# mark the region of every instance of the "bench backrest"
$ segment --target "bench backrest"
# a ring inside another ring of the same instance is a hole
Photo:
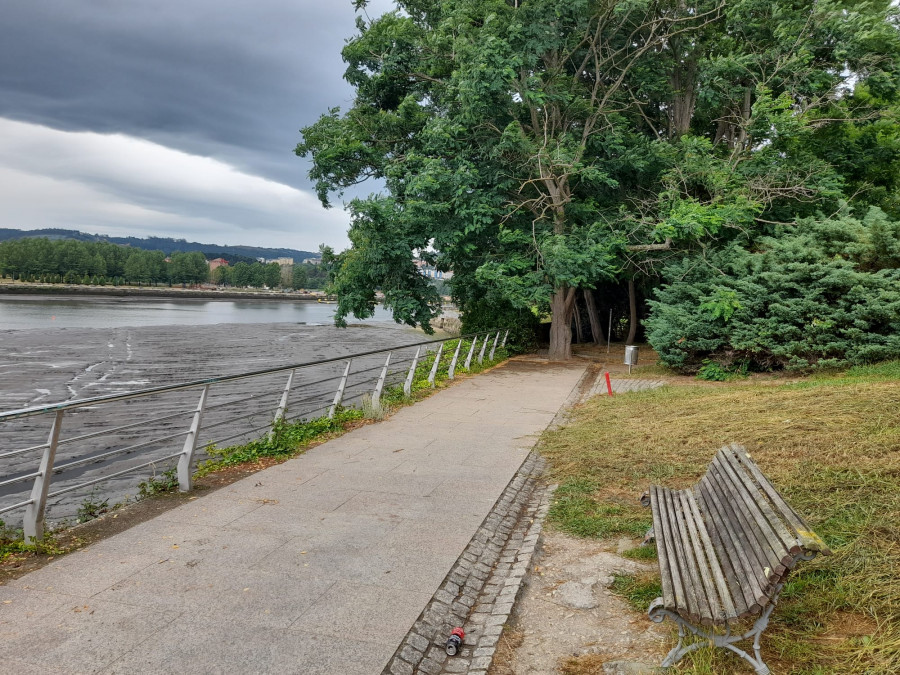
[[[781,496],[741,446],[731,445],[720,449],[703,478],[693,488],[677,491],[654,487],[651,493],[663,581],[664,601],[689,620],[717,624],[756,614],[769,602],[784,578],[800,559],[819,553],[830,555],[831,551]]]

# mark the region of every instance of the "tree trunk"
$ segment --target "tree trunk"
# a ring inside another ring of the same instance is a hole
[[[584,343],[585,341],[582,320],[581,318],[577,300],[577,293],[573,305],[573,315],[575,326],[577,343]]]
[[[593,292],[589,289],[584,289],[583,293],[591,330],[592,338],[594,344],[600,344],[602,332],[600,325],[600,321],[595,302]]]
[[[572,312],[574,303],[575,289],[562,285],[557,287],[551,297],[551,317],[549,361],[565,361],[571,359],[571,332]]]
[[[626,345],[632,345],[636,336],[638,318],[637,313],[637,309],[635,285],[633,279],[628,279],[629,316],[629,331],[626,340]]]

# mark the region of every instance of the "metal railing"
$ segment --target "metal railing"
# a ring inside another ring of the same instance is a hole
[[[469,370],[478,346],[478,363],[483,362],[490,342],[489,360],[493,360],[497,346],[504,347],[510,331],[503,329],[440,339],[238,374],[21,409],[0,413],[0,429],[18,421],[34,422],[27,431],[33,436],[43,427],[40,422],[50,417],[47,441],[11,450],[0,449],[0,462],[9,465],[10,459],[25,459],[30,466],[0,474],[0,490],[15,501],[0,507],[0,514],[24,508],[23,525],[26,541],[43,536],[48,500],[177,459],[176,472],[180,491],[191,490],[194,467],[202,451],[232,440],[258,438],[281,421],[290,422],[321,416],[333,417],[339,408],[370,395],[372,406],[378,409],[385,386],[401,386],[409,396],[418,364],[432,352],[436,355],[426,381],[433,387],[444,355],[444,344],[458,340],[446,373],[451,380],[459,367]],[[99,477],[62,479],[57,476],[103,464]],[[117,413],[136,420],[108,427],[118,403],[126,406]],[[288,373],[284,387],[273,388],[265,379]],[[63,423],[77,431],[73,436],[62,437]],[[101,420],[81,419],[80,415],[100,412]],[[464,342],[470,343],[462,367],[459,363]],[[278,404],[265,403],[274,390]],[[199,390],[199,399],[181,395]],[[39,452],[35,467],[29,460]],[[125,461],[126,468],[118,468],[115,463]],[[137,411],[127,407],[134,403],[139,404]],[[299,371],[309,375],[306,379],[298,376]]]

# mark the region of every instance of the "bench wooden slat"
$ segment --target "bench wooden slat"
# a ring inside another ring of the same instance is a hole
[[[785,501],[747,454],[741,446],[732,446],[738,450],[733,450],[741,463],[745,465],[768,496],[777,507],[797,536],[804,548],[809,551],[821,552],[824,556],[833,554],[817,534],[811,531],[803,520]]]
[[[687,597],[681,579],[681,574],[678,557],[675,551],[674,544],[675,538],[673,534],[668,516],[668,508],[665,497],[666,489],[654,487],[650,503],[655,499],[660,509],[660,516],[662,537],[657,537],[657,542],[662,541],[664,552],[669,568],[673,592],[671,596],[663,596],[666,607],[672,611],[679,611],[687,608]]]
[[[694,491],[698,506],[703,514],[707,525],[707,532],[713,545],[722,570],[726,578],[736,617],[745,617],[751,614],[747,598],[739,579],[744,577],[732,560],[724,551],[724,547],[712,513],[698,487],[695,487]]]
[[[706,625],[711,625],[724,620],[724,614],[713,579],[712,567],[719,567],[715,557],[708,559],[704,543],[701,539],[699,532],[705,530],[705,525],[700,517],[699,513],[695,515],[688,489],[677,493],[681,503],[681,512],[685,522],[697,567],[703,586],[706,603]],[[701,615],[702,617],[704,608],[701,604]]]
[[[664,494],[666,505],[666,515],[668,519],[672,539],[671,543],[678,563],[677,568],[679,572],[681,584],[686,601],[678,607],[679,614],[684,613],[689,620],[695,623],[699,622],[700,617],[699,606],[695,587],[692,581],[687,558],[682,544],[680,531],[671,490],[665,489]]]
[[[716,467],[711,465],[708,474],[711,478],[709,485],[719,499],[727,519],[732,524],[735,535],[734,540],[724,540],[726,547],[733,546],[746,555],[746,559],[749,564],[748,575],[753,577],[758,584],[760,591],[755,598],[757,604],[764,607],[767,603],[773,588],[766,570],[770,565],[770,561],[762,547],[758,537],[758,533],[754,531],[742,508],[736,508],[735,496],[728,491],[723,483]]]
[[[727,583],[723,569],[704,521],[697,500],[697,496],[692,488],[684,491],[697,526],[697,531],[704,547],[707,561],[709,561],[709,570],[713,580],[719,600],[720,618],[724,621],[737,618],[738,612],[732,599],[732,595]]]
[[[681,552],[687,562],[687,568],[690,579],[690,587],[693,591],[696,602],[697,620],[704,625],[711,625],[713,617],[705,590],[702,584],[699,568],[701,562],[696,559],[684,506],[681,499],[681,491],[671,491],[675,518],[679,531],[681,542]]]
[[[786,555],[789,563],[792,559],[786,548],[769,525],[758,509],[754,501],[747,496],[743,484],[734,482],[717,455],[710,468],[717,478],[723,493],[727,492],[732,497],[731,506],[739,516],[754,552],[762,565],[763,576],[768,584],[775,582],[787,568],[781,562]]]
[[[729,446],[719,451],[719,456],[725,460],[725,464],[743,484],[746,490],[754,501],[787,550],[791,559],[796,555],[802,552],[803,548],[796,534],[789,529],[783,518],[776,513],[776,508],[768,498],[764,489],[755,481],[747,463],[753,461],[745,454],[742,460],[739,456],[740,450],[735,450],[735,446]],[[790,561],[783,561],[784,564],[790,564]]]
[[[668,550],[668,536],[664,536],[663,522],[661,516],[660,488],[651,485],[650,495],[654,532],[659,533],[656,538],[661,576],[661,583],[664,601],[667,605],[667,609],[674,610],[675,606],[671,600],[675,598],[675,591],[669,562],[671,554]]]
[[[716,530],[719,534],[722,547],[719,553],[728,557],[732,562],[737,578],[738,587],[743,594],[747,604],[748,613],[753,614],[759,611],[764,606],[759,603],[759,598],[765,595],[754,572],[754,565],[750,564],[740,532],[731,521],[728,512],[723,506],[710,481],[705,479],[700,484],[700,491],[708,511],[712,516]]]

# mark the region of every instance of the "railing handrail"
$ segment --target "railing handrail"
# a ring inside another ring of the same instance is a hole
[[[54,412],[64,411],[96,404],[125,400],[233,381],[291,370],[311,367],[374,355],[397,350],[445,342],[457,339],[461,340],[495,332],[496,328],[462,335],[410,343],[374,350],[340,356],[236,374],[155,387],[117,394],[113,394],[20,409],[0,413],[0,423],[14,419]]]

